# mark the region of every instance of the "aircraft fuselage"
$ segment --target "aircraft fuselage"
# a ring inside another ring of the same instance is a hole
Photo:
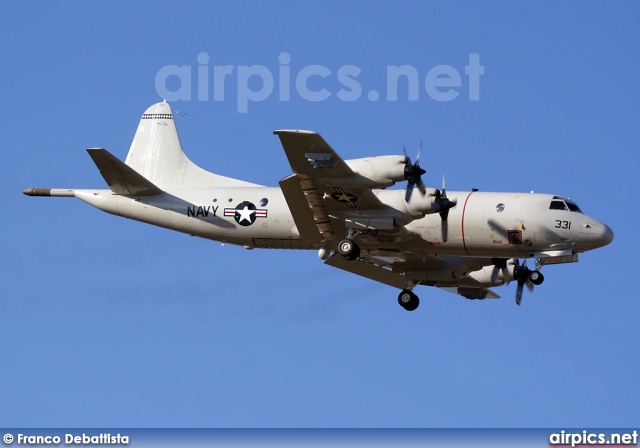
[[[363,231],[359,243],[365,251],[369,241],[375,241],[376,248],[384,244],[377,236],[386,236],[386,246],[401,246],[414,252],[439,255],[491,257],[530,257],[537,253],[570,254],[597,248],[609,243],[614,235],[606,225],[578,211],[549,209],[554,195],[530,193],[497,193],[473,191],[469,192],[449,192],[449,198],[458,203],[450,211],[448,219],[448,238],[446,242],[442,239],[442,221],[438,213],[426,215],[407,224],[402,232],[367,230]],[[318,249],[318,246],[304,246],[280,188],[274,187],[237,187],[168,191],[156,197],[128,197],[114,194],[109,190],[73,190],[76,197],[106,212],[204,238],[250,248]]]

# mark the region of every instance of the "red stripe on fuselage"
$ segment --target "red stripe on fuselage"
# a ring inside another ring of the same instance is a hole
[[[465,200],[463,208],[462,217],[461,227],[462,233],[462,237],[463,245],[464,249],[467,254],[467,255],[471,255],[468,251],[466,246],[464,225],[465,215],[467,203],[469,198],[475,191],[471,191],[468,195]]]

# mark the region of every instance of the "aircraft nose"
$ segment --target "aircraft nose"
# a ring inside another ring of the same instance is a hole
[[[586,245],[585,249],[589,250],[608,245],[613,241],[614,235],[612,229],[603,223],[588,217],[583,222],[580,231],[581,236],[580,241]]]
[[[606,225],[603,224],[603,230],[601,236],[601,241],[606,245],[610,244],[613,240],[614,238],[614,234],[611,228]]]

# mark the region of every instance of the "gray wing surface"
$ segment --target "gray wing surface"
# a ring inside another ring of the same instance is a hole
[[[290,165],[294,174],[279,183],[301,233],[311,241],[315,240],[334,241],[343,237],[346,227],[365,229],[393,229],[393,219],[391,209],[380,201],[370,188],[353,186],[361,179],[319,134],[310,131],[290,130],[280,130],[274,132],[280,139]],[[317,228],[316,232],[319,236],[313,234],[312,219]],[[305,197],[306,205],[300,199]]]
[[[400,253],[390,254],[381,253],[369,253],[357,260],[350,261],[337,254],[332,255],[325,264],[401,289],[418,284],[437,287],[469,299],[501,298],[480,282],[466,275],[491,264],[491,260],[487,259],[456,257],[418,256]]]
[[[370,188],[353,186],[358,183],[358,175],[349,166],[319,134],[311,131],[295,130],[279,130],[274,132],[280,139],[293,173],[281,181],[280,185],[304,243],[311,247],[319,247],[343,238],[348,227],[359,229],[390,230],[394,228],[393,212],[380,201]],[[466,275],[491,264],[491,260],[466,257],[442,257],[412,253],[408,249],[410,242],[382,244],[372,242],[364,245],[359,259],[350,261],[335,253],[324,263],[331,266],[401,289],[421,284],[438,287],[470,299],[499,298],[480,282]]]

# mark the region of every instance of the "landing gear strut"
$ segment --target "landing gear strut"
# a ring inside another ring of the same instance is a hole
[[[399,294],[398,298],[398,302],[405,310],[410,311],[414,311],[419,305],[419,300],[418,296],[409,290],[405,289]]]

